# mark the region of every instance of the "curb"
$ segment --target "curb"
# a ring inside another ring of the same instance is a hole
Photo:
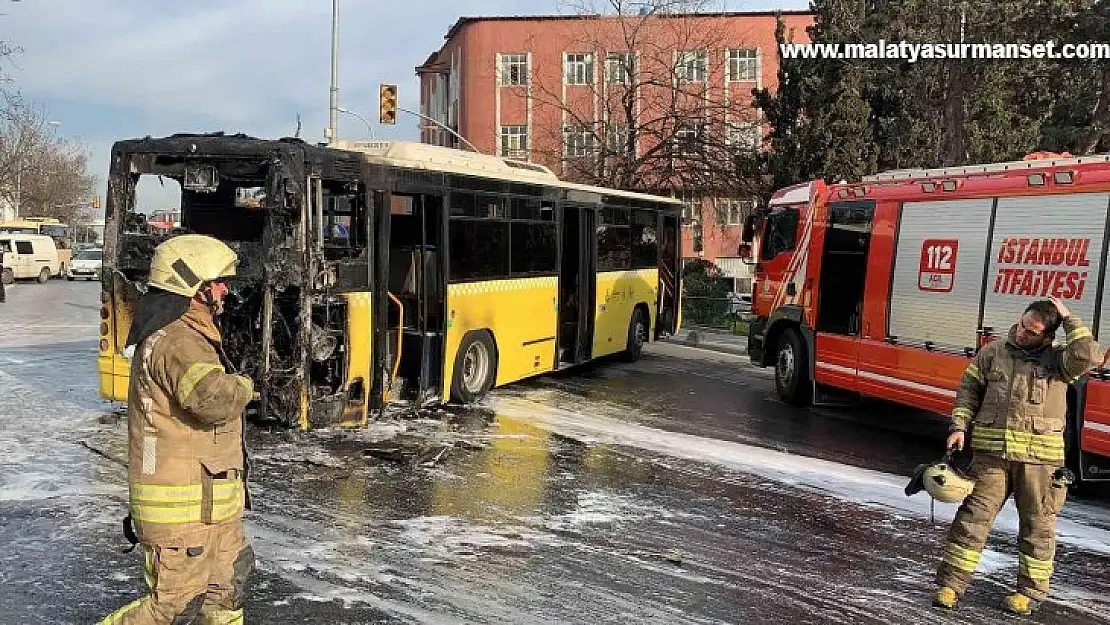
[[[746,344],[740,345],[728,343],[716,342],[711,339],[712,335],[717,333],[694,330],[664,339],[662,341],[687,347],[741,356],[747,356]]]

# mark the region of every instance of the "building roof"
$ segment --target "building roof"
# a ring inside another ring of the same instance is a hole
[[[498,16],[466,16],[460,17],[445,34],[444,39],[450,40],[465,26],[471,23],[486,21],[541,21],[615,19],[623,17],[633,18],[644,17],[636,14],[623,15],[595,14],[582,14],[580,15],[520,15]],[[772,17],[778,15],[814,15],[813,11],[803,10],[781,10],[779,11],[735,11],[713,12],[683,13],[656,13],[651,16],[660,18],[679,17],[687,18],[692,17],[714,18],[727,17]]]

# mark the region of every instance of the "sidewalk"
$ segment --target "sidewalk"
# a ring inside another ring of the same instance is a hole
[[[681,329],[677,334],[664,340],[673,343],[703,349],[745,356],[747,355],[747,337],[735,335],[724,331],[708,328],[694,327]]]

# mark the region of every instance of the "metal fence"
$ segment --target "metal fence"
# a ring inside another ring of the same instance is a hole
[[[682,322],[685,327],[700,327],[720,329],[736,333],[746,333],[747,322],[750,316],[751,308],[750,300],[745,300],[743,296],[735,295],[731,297],[712,297],[684,295],[683,300],[683,313]]]

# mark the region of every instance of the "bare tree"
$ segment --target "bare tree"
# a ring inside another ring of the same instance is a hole
[[[535,137],[530,147],[533,159],[556,167],[564,178],[597,185],[694,197],[752,198],[758,192],[758,178],[749,165],[763,145],[759,113],[751,103],[751,89],[740,82],[725,89],[723,77],[730,69],[726,49],[742,45],[743,35],[719,17],[704,11],[712,4],[706,0],[655,0],[647,3],[624,0],[575,0],[566,6],[575,15],[570,40],[560,45],[569,54],[558,81],[539,76],[514,89],[519,95],[532,97],[538,127],[548,135]],[[527,46],[535,51],[542,42],[531,40]]]
[[[76,222],[89,216],[89,200],[95,188],[95,178],[88,173],[88,155],[82,147],[57,136],[41,110],[27,103],[17,94],[0,92],[0,205],[14,207],[18,206],[20,216],[56,217],[65,222]]]

